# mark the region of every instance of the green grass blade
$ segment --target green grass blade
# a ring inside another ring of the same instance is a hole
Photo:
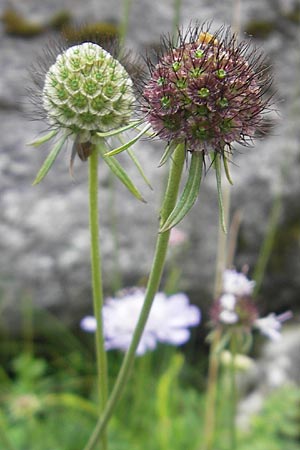
[[[84,414],[88,414],[94,417],[98,417],[99,412],[96,406],[91,402],[75,394],[66,392],[64,393],[59,393],[49,394],[43,398],[43,400],[47,406],[52,407],[64,407],[68,409],[74,409],[80,411]]]
[[[192,156],[188,178],[181,196],[175,207],[160,229],[160,232],[164,232],[168,230],[178,224],[187,214],[194,204],[199,194],[200,187],[202,175],[203,157],[202,153],[193,152]]]
[[[58,130],[52,130],[52,131],[48,133],[40,138],[26,145],[37,147],[43,144],[51,139],[58,134]]]
[[[128,149],[127,152],[130,157],[137,168],[137,169],[145,182],[152,191],[153,189],[150,182],[145,174],[141,165],[139,161],[133,151],[134,150]]]
[[[102,145],[104,144],[97,144],[97,148],[100,154],[105,162],[109,167],[112,171],[132,194],[139,200],[145,203],[147,203],[146,202],[139,191],[133,183],[125,171],[117,160],[113,157],[106,158],[107,153],[106,152],[106,148]]]
[[[171,155],[175,149],[177,145],[172,142],[166,146],[164,153],[160,160],[158,167],[160,167],[164,165]]]
[[[141,130],[136,136],[125,144],[111,151],[107,152],[104,156],[106,157],[110,157],[120,153],[126,150],[136,143],[140,138],[141,137],[145,134],[148,129],[150,129],[151,125],[148,124],[148,125]]]
[[[65,142],[68,136],[69,135],[64,135],[56,144],[52,150],[49,154],[39,171],[33,183],[33,185],[40,183],[47,174],[50,169],[55,161]]]

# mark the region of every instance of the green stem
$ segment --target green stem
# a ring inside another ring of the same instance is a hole
[[[252,278],[256,282],[255,286],[253,296],[256,297],[261,287],[262,283],[265,273],[267,265],[270,259],[271,254],[274,244],[277,230],[282,211],[282,206],[281,197],[277,196],[274,201],[271,212],[267,228],[267,233],[261,247]]]
[[[220,330],[216,329],[213,336],[213,340],[210,347],[209,362],[208,375],[207,396],[206,400],[205,421],[204,428],[203,443],[202,450],[211,450],[213,447],[215,435],[215,429],[216,415],[215,411],[216,407],[217,391],[218,384],[219,362],[219,356],[217,352],[217,347],[219,343],[221,336]]]
[[[173,35],[175,35],[179,27],[180,23],[181,2],[181,1],[182,0],[174,0],[174,11],[173,28]]]
[[[130,346],[125,356],[118,376],[114,387],[102,416],[100,418],[84,450],[93,450],[99,439],[103,434],[108,423],[121,397],[130,374],[134,361],[136,350],[145,327],[155,295],[158,290],[161,279],[167,251],[170,232],[170,230],[165,232],[158,234],[155,253],[149,278],[143,307],[138,322],[136,326]],[[166,191],[162,207],[160,220],[162,225],[175,206],[179,188],[182,171],[185,159],[185,152],[184,145],[179,144],[174,152]]]
[[[229,429],[230,435],[230,450],[236,450],[237,446],[235,421],[236,415],[237,394],[236,387],[236,366],[235,362],[236,354],[236,338],[233,334],[231,338],[230,350],[231,354],[230,373],[230,390],[229,403],[231,404],[230,413],[230,425]]]
[[[95,337],[97,368],[98,388],[100,408],[99,407],[100,414],[104,411],[107,401],[108,392],[107,365],[106,353],[104,345],[102,312],[103,302],[103,296],[101,263],[99,233],[98,193],[98,151],[94,148],[89,158],[89,216],[90,234],[91,256],[92,287],[93,297],[93,307],[97,325]],[[105,450],[107,446],[106,436],[103,436],[102,443],[102,449]]]
[[[129,20],[130,13],[132,0],[123,0],[123,6],[121,23],[120,28],[120,34],[119,38],[120,42],[120,48],[121,50],[124,45],[125,41],[127,35]]]
[[[216,426],[216,405],[219,368],[219,357],[217,350],[222,335],[220,330],[216,329],[214,333],[212,342],[210,348],[209,360],[207,393],[203,444],[202,450],[212,450],[214,442]],[[214,299],[221,295],[223,281],[222,281],[224,270],[226,269],[227,251],[227,237],[220,222],[218,232],[218,243],[216,265],[215,283],[214,290]],[[229,224],[230,202],[230,185],[226,184],[219,194],[224,196],[223,210],[225,227]]]

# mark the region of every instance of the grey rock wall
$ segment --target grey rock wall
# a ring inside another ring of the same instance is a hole
[[[46,129],[44,123],[27,119],[28,101],[25,88],[29,85],[28,69],[50,39],[57,35],[53,31],[28,39],[9,36],[4,31],[4,26],[0,23],[0,129],[1,135],[0,158],[0,286],[2,310],[10,318],[9,325],[15,324],[15,314],[23,296],[31,296],[35,305],[48,308],[56,313],[67,323],[76,324],[83,313],[91,309],[87,190],[87,165],[76,162],[75,181],[68,174],[69,153],[64,151],[42,184],[32,188],[31,184],[48,151],[47,147],[35,149],[25,145]],[[241,1],[241,23],[243,30],[251,20],[273,20],[274,28],[265,41],[258,41],[270,60],[275,79],[277,113],[270,114],[276,125],[271,134],[256,143],[253,149],[237,148],[232,167],[233,186],[231,200],[232,213],[239,209],[243,216],[237,251],[236,263],[238,267],[246,263],[253,269],[267,228],[268,217],[276,195],[281,195],[283,205],[278,236],[261,293],[263,309],[268,310],[296,307],[300,290],[300,188],[299,69],[300,65],[299,44],[299,24],[286,20],[285,15],[296,6],[292,1]],[[139,205],[116,180],[111,190],[111,178],[106,167],[101,164],[100,204],[101,210],[102,253],[104,264],[104,281],[107,294],[112,295],[115,276],[115,245],[113,229],[117,231],[117,258],[124,286],[137,284],[149,271],[157,227],[159,204],[168,167],[157,168],[163,149],[162,143],[144,140],[135,145],[135,150],[154,188],[154,193],[147,189],[125,154],[120,157],[149,203]],[[203,306],[209,301],[213,284],[218,223],[216,188],[213,172],[209,171],[203,182],[199,201],[180,227],[189,235],[190,247],[180,258],[183,274],[181,285],[191,296],[193,300]],[[48,1],[29,0],[21,2],[15,0],[8,2],[27,18],[45,23],[50,15],[63,8],[69,9],[75,20],[85,22],[99,20],[119,21],[122,13],[121,1],[90,0]],[[144,54],[149,45],[157,43],[162,32],[171,32],[173,1],[132,1],[132,10],[128,35],[128,45],[135,51]],[[182,24],[187,27],[191,19],[213,20],[215,27],[230,23],[232,16],[232,2],[200,1],[182,1]],[[0,16],[6,5],[4,1],[0,6]]]

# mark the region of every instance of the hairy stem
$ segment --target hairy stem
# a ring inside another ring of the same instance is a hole
[[[104,345],[102,312],[103,302],[102,271],[101,270],[101,262],[99,236],[99,222],[98,199],[98,151],[94,148],[89,158],[89,216],[90,236],[91,258],[91,268],[94,315],[96,319],[97,325],[95,337],[97,368],[98,390],[100,407],[99,410],[100,414],[104,410],[107,402],[108,391],[107,362],[106,353]],[[107,450],[107,440],[105,435],[102,436],[102,450]]]
[[[236,450],[237,448],[236,425],[235,426],[236,410],[237,399],[236,382],[236,366],[235,362],[236,354],[236,336],[233,334],[231,338],[230,350],[231,354],[230,373],[230,395],[229,402],[231,407],[230,410],[230,425],[229,429],[231,446],[230,447],[231,450]]]
[[[164,266],[168,245],[170,230],[158,234],[155,253],[149,278],[143,307],[138,322],[136,326],[130,346],[125,356],[118,376],[114,387],[105,409],[96,426],[84,450],[93,450],[98,441],[105,431],[107,424],[111,417],[122,395],[127,382],[134,362],[136,350],[145,327],[155,295],[158,290]],[[174,152],[167,187],[162,206],[160,220],[162,225],[174,207],[176,202],[183,168],[185,159],[185,152],[184,145],[179,144]]]
[[[216,408],[217,392],[219,368],[219,357],[217,350],[221,337],[221,331],[217,328],[214,333],[210,347],[209,359],[208,378],[207,393],[205,419],[203,445],[202,450],[212,450],[213,448],[216,425]],[[227,235],[225,234],[221,224],[219,224],[218,237],[218,242],[215,279],[214,294],[214,298],[216,298],[222,293],[222,281],[223,273],[226,268],[227,252]],[[230,202],[230,185],[226,184],[222,189],[223,197],[224,219],[225,225],[227,228],[229,222]]]

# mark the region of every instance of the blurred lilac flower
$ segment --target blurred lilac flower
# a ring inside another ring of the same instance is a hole
[[[237,296],[242,296],[246,295],[247,296],[252,294],[255,285],[255,281],[249,280],[244,273],[238,272],[236,270],[226,269],[223,274],[223,293],[236,295]]]
[[[263,334],[271,339],[276,341],[281,339],[281,335],[280,330],[281,332],[282,323],[292,318],[292,311],[287,311],[279,315],[274,314],[276,313],[271,313],[267,316],[262,318],[257,319],[254,323],[255,328],[256,328]]]
[[[229,328],[242,329],[246,332],[256,329],[266,336],[276,341],[282,337],[280,333],[283,322],[290,319],[293,314],[289,311],[279,315],[272,313],[265,317],[259,318],[258,309],[252,296],[255,282],[248,279],[244,273],[233,270],[225,270],[223,274],[223,286],[222,295],[215,300],[210,311],[211,320],[213,325]]]
[[[226,324],[233,324],[238,322],[239,320],[238,314],[235,311],[236,302],[236,298],[234,295],[230,294],[225,294],[220,297],[220,304],[219,321],[220,321]]]
[[[168,297],[163,293],[159,292],[156,295],[147,323],[137,350],[137,355],[143,355],[146,351],[155,349],[158,342],[167,343],[175,346],[184,344],[190,337],[189,327],[198,325],[201,318],[200,310],[195,305],[190,305],[188,297],[183,293],[178,293]],[[127,350],[130,344],[132,337],[143,303],[145,296],[145,292],[142,288],[133,290],[125,291],[125,295],[119,298],[109,298],[103,308],[104,333],[106,350],[119,349],[123,351]],[[88,332],[94,332],[96,328],[96,321],[94,317],[88,316],[83,318],[80,324],[81,328]]]

